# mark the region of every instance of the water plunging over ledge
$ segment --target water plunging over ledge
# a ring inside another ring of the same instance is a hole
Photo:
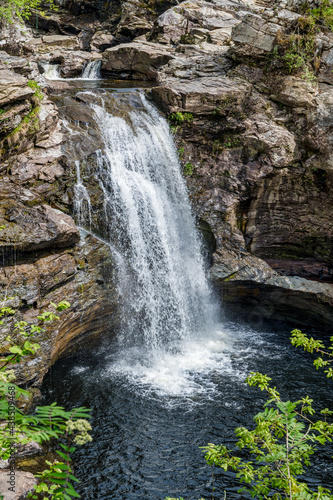
[[[67,78],[62,78],[60,72],[60,64],[45,63],[44,66],[45,73],[44,74],[45,78],[49,80],[64,80],[62,81],[71,80],[99,80],[101,77],[100,72],[101,64],[101,60],[93,60],[88,62],[82,71],[81,77]]]
[[[131,103],[117,103],[112,113],[108,96],[104,94],[97,96],[92,92],[87,92],[94,102],[90,104],[106,148],[96,152],[97,162],[97,174],[104,198],[104,211],[105,229],[117,262],[118,278],[118,287],[122,308],[121,330],[118,339],[123,348],[120,352],[118,362],[110,365],[110,370],[126,372],[132,379],[167,392],[192,391],[194,386],[187,377],[189,373],[213,363],[209,343],[214,346],[213,351],[219,350],[226,352],[231,341],[226,330],[222,332],[219,323],[220,311],[207,279],[201,248],[189,202],[186,186],[180,171],[179,159],[166,121],[146,100],[143,94],[132,95]]]
[[[232,448],[235,441],[233,431],[235,427],[249,424],[253,416],[261,407],[263,400],[261,392],[246,386],[243,381],[250,370],[270,374],[283,396],[294,399],[306,394],[314,395],[324,406],[332,407],[332,397],[327,391],[327,380],[319,373],[313,373],[312,361],[290,346],[289,330],[282,327],[269,332],[259,332],[231,323],[220,323],[220,312],[207,280],[184,181],[181,175],[176,150],[166,122],[155,109],[137,92],[94,91],[84,92],[103,138],[104,146],[95,152],[96,174],[103,196],[104,237],[108,239],[117,262],[119,290],[122,304],[122,326],[118,339],[81,359],[61,361],[50,372],[44,386],[47,402],[55,400],[67,406],[84,405],[93,408],[93,442],[78,451],[75,458],[75,470],[82,482],[77,489],[84,499],[164,500],[167,495],[193,500],[211,497],[211,472],[198,448],[209,442],[222,442]],[[82,221],[89,230],[89,186],[77,171],[76,195],[82,201],[77,206]],[[232,473],[223,476],[216,470],[216,499],[221,498],[227,488],[227,498],[237,499],[238,481]],[[307,480],[312,487],[318,481],[328,486],[333,469],[328,461],[317,460]]]

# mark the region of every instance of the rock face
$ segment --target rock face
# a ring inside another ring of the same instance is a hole
[[[0,104],[1,106],[12,103],[17,101],[21,101],[29,98],[35,93],[31,88],[27,86],[27,78],[18,75],[11,71],[7,70],[0,70]]]
[[[9,263],[0,269],[1,295],[7,290],[8,299],[7,304],[19,310],[20,317],[29,322],[35,322],[39,313],[49,308],[51,302],[58,303],[62,300],[69,300],[71,307],[59,314],[60,320],[49,325],[44,325],[45,330],[36,336],[36,340],[41,346],[37,356],[29,362],[19,366],[17,373],[18,379],[29,380],[39,384],[48,369],[58,358],[93,344],[98,339],[114,329],[116,325],[117,299],[113,276],[114,266],[108,245],[91,236],[81,237],[81,242],[71,249],[48,252],[31,252],[27,255],[18,259],[15,267]],[[7,353],[8,343],[5,339],[13,325],[8,321],[1,331],[1,351]]]
[[[71,303],[71,308],[62,312],[58,323],[49,327],[37,339],[42,346],[39,357],[24,366],[18,376],[38,384],[52,363],[113,330],[117,324],[118,306],[113,263],[108,246],[96,238],[80,234],[71,216],[76,175],[75,159],[79,158],[81,171],[92,204],[91,227],[95,234],[103,237],[103,200],[95,169],[98,150],[104,146],[89,106],[92,97],[59,81],[50,83],[41,74],[46,64],[58,64],[62,78],[80,76],[88,61],[101,59],[103,76],[157,82],[148,95],[168,117],[173,128],[194,211],[208,241],[207,248],[212,263],[211,276],[226,303],[239,315],[256,315],[257,319],[288,319],[296,326],[317,324],[329,328],[333,318],[333,258],[331,213],[333,173],[333,97],[332,62],[333,38],[331,33],[317,34],[316,43],[318,81],[314,83],[270,61],[280,34],[293,28],[300,16],[300,1],[270,2],[250,0],[218,0],[162,4],[150,10],[138,0],[112,4],[99,1],[67,0],[60,3],[73,14],[63,10],[38,16],[39,32],[28,30],[14,46],[10,44],[10,33],[4,33],[0,54],[0,141],[1,145],[0,234],[3,262],[0,272],[1,286],[23,319],[34,322],[39,312],[64,299]],[[9,349],[5,339],[11,328],[10,321],[1,333],[1,350]],[[42,99],[37,95],[45,89],[57,94]],[[65,96],[57,91],[68,86]],[[39,89],[29,79],[40,83]]]
[[[61,313],[59,322],[45,327],[35,340],[42,345],[37,357],[21,364],[17,371],[18,381],[30,381],[38,385],[50,366],[59,358],[91,344],[98,338],[114,329],[117,316],[117,295],[114,277],[114,266],[108,245],[91,236],[81,234],[68,212],[73,208],[73,186],[76,181],[75,172],[67,162],[65,142],[65,129],[61,127],[57,106],[43,95],[41,87],[34,81],[29,81],[24,75],[31,75],[27,59],[13,56],[4,57],[0,60],[7,62],[10,69],[0,69],[2,86],[1,95],[3,109],[0,136],[2,147],[3,161],[0,165],[0,244],[1,250],[0,295],[5,304],[10,305],[17,310],[15,321],[19,318],[34,323],[38,322],[37,315],[49,308],[51,302],[56,303],[66,299],[71,303],[71,308]],[[10,317],[2,328],[0,336],[1,353],[8,353],[9,346],[6,336],[14,331]],[[95,151],[100,144],[93,136],[90,147]],[[89,150],[88,141],[82,136],[86,144],[81,153]],[[78,123],[85,119],[78,109],[79,116]]]
[[[71,246],[79,241],[79,232],[72,218],[58,210],[52,208],[48,205],[42,205],[38,207],[29,207],[22,205],[17,202],[6,200],[2,208],[2,214],[0,217],[0,223],[4,228],[0,235],[0,248],[6,251],[12,251],[15,249],[25,252],[50,248],[59,248]]]

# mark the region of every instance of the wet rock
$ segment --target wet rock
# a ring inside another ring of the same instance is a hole
[[[284,321],[298,327],[319,325],[329,329],[333,318],[333,285],[311,281],[298,277],[284,277],[275,272],[268,264],[244,251],[229,250],[218,250],[214,255],[214,262],[211,272],[213,281],[220,288],[224,304],[238,319],[242,318],[255,323],[259,327],[264,320],[271,319]]]
[[[333,243],[330,235],[333,227],[330,215],[326,207],[331,197],[330,192],[325,189],[325,183],[332,183],[331,176],[323,171],[308,171],[306,175],[299,169],[282,171],[271,178],[267,178],[258,185],[257,190],[248,212],[248,219],[246,231],[250,251],[261,258],[269,258],[298,259],[315,257],[324,263],[333,265]]]
[[[8,475],[10,471],[6,469],[0,469],[0,491],[3,496],[3,500],[19,500],[24,497],[25,497],[27,493],[33,490],[34,485],[37,485],[37,481],[35,477],[31,473],[17,470],[15,470],[15,491],[13,492],[8,490]]]
[[[15,299],[11,306],[19,309],[19,318],[34,323],[41,310],[47,310],[50,306],[50,302],[58,303],[66,298],[71,304],[70,308],[59,313],[60,320],[52,323],[43,325],[44,331],[37,334],[36,340],[42,347],[38,352],[37,357],[20,364],[17,368],[18,380],[34,380],[35,384],[39,383],[51,365],[58,359],[69,355],[82,349],[108,335],[115,327],[118,321],[118,302],[114,276],[114,266],[109,246],[90,235],[86,236],[82,235],[81,243],[73,249],[65,251],[53,251],[49,254],[32,253],[26,256],[27,263],[22,263],[18,260],[15,267],[9,263],[0,269],[0,294],[7,289],[8,296]],[[8,343],[4,340],[11,325],[5,325],[0,334],[0,344],[5,350]],[[27,310],[27,305],[33,306]]]
[[[39,107],[39,115],[38,113],[39,126],[38,130],[36,134],[36,143],[47,140],[54,131],[55,131],[58,124],[58,120],[59,116],[58,111],[54,103],[49,100],[44,98]]]
[[[70,78],[78,76],[82,76],[81,75],[84,69],[89,62],[89,61],[102,59],[102,57],[99,53],[95,52],[72,51],[70,52],[59,52],[53,53],[53,60],[59,59],[62,61],[60,67],[60,71],[62,76],[66,78]]]

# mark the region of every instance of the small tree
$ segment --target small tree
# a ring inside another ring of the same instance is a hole
[[[322,418],[316,419],[311,399],[307,396],[295,402],[283,401],[277,390],[269,385],[271,379],[266,375],[252,372],[246,381],[251,386],[257,386],[268,393],[269,398],[264,406],[264,410],[256,415],[254,419],[256,426],[254,430],[250,430],[244,427],[237,428],[235,432],[238,438],[235,449],[248,451],[253,459],[246,460],[236,455],[234,450],[227,449],[223,444],[217,445],[209,443],[204,449],[207,463],[212,466],[216,465],[226,471],[230,469],[236,472],[236,476],[244,485],[238,492],[247,491],[253,498],[264,499],[314,500],[333,500],[332,492],[320,486],[314,493],[299,477],[304,473],[304,466],[310,466],[310,457],[316,451],[315,443],[324,444],[332,441],[333,431],[333,424],[328,422],[328,418],[333,414],[332,410],[326,409],[321,410]],[[291,338],[293,345],[302,347],[309,352],[317,352],[321,355],[313,362],[316,368],[325,367],[327,377],[333,377],[333,371],[330,365],[333,361],[333,337],[330,338],[331,346],[327,349],[323,343],[308,337],[298,330],[294,330]]]

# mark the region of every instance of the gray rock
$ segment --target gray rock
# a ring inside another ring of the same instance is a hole
[[[26,58],[17,56],[12,56],[7,53],[3,51],[0,51],[0,69],[9,69],[19,74],[26,76],[31,73],[31,69],[28,61]]]
[[[173,112],[182,111],[190,112],[202,115],[212,115],[212,111],[216,112],[231,101],[235,104],[242,102],[251,91],[252,85],[247,82],[239,80],[233,80],[226,77],[218,78],[199,78],[194,81],[177,81],[167,84],[162,87],[157,87],[152,89],[151,94],[153,98],[168,114]]]
[[[316,85],[308,82],[306,80],[295,77],[289,76],[285,78],[284,77],[281,88],[276,94],[273,98],[286,105],[299,108],[304,107],[309,107],[314,106],[314,101],[315,97],[318,92],[318,89]]]
[[[109,48],[116,44],[114,37],[114,36],[108,33],[97,31],[93,36],[91,41],[90,43],[90,47],[92,51],[100,52],[104,52],[107,48]]]
[[[102,68],[104,71],[112,73],[120,73],[127,72],[135,78],[140,78],[144,80],[156,80],[158,73],[158,69],[169,61],[173,57],[169,50],[164,49],[161,45],[153,43],[139,41],[135,41],[128,44],[124,44],[108,49],[103,53]]]
[[[0,469],[0,492],[3,496],[4,500],[18,500],[23,497],[29,492],[33,490],[34,485],[37,485],[37,481],[35,477],[31,473],[17,470],[15,470],[15,478],[13,481],[14,485],[14,492],[8,490],[9,485],[8,482],[9,478],[14,476],[9,476],[10,471],[5,469]]]
[[[77,50],[80,48],[78,40],[76,36],[56,35],[47,35],[49,36],[44,36],[42,37],[43,45],[44,45],[43,50],[54,46],[73,50]]]
[[[328,84],[333,85],[333,47],[329,50],[324,52],[322,58],[322,64],[318,77],[319,82],[327,83]]]
[[[273,48],[275,37],[277,32],[280,28],[280,26],[265,20],[260,16],[252,13],[246,15],[243,19],[241,23],[236,25],[232,30],[232,40],[235,44],[234,52],[239,56],[245,56],[259,57],[266,56]]]
[[[245,123],[247,130],[242,136],[243,143],[259,152],[264,153],[267,155],[272,165],[276,167],[282,168],[292,164],[297,158],[296,153],[296,144],[294,136],[286,128],[276,124],[264,115],[258,115],[260,114],[251,116],[251,119],[247,119]]]

